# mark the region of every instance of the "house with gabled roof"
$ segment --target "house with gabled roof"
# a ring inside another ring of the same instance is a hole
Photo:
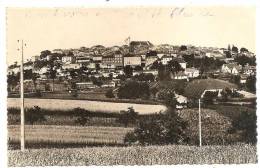
[[[237,64],[238,63],[232,63],[228,64],[223,64],[221,70],[221,72],[225,73],[229,73],[237,75],[238,74],[242,71],[242,66]]]

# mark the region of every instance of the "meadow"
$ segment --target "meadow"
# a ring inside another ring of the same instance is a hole
[[[123,147],[103,147],[81,148],[53,149],[35,149],[22,152],[18,150],[12,150],[8,151],[8,165],[11,166],[75,166],[98,165],[159,165],[186,164],[236,164],[257,163],[256,146],[245,144],[236,144],[238,145],[222,146],[204,146],[200,147],[196,146],[171,145],[163,146],[147,146],[143,147],[139,146]]]
[[[97,112],[101,111],[109,113],[118,113],[122,110],[127,110],[127,108],[132,107],[140,114],[151,114],[165,111],[167,109],[166,106],[162,105],[146,104],[124,103],[106,102],[99,101],[77,100],[73,100],[51,99],[38,99],[28,98],[26,99],[25,100],[25,107],[30,108],[34,106],[39,106],[39,107],[51,110],[66,110],[73,109],[79,107],[80,107],[93,112]],[[8,98],[7,104],[8,108],[13,107],[11,108],[16,108],[20,107],[20,99],[18,98]]]

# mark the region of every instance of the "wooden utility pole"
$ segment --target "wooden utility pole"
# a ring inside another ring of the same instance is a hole
[[[201,147],[202,146],[202,142],[201,129],[201,99],[199,99],[199,146]]]
[[[21,110],[21,142],[20,140],[21,144],[20,144],[21,146],[21,151],[24,151],[25,149],[25,122],[24,105],[24,88],[23,84],[24,80],[23,69],[23,50],[24,44],[22,39],[21,44],[21,59],[20,80],[20,90],[21,104],[21,108],[20,106]],[[19,40],[18,41],[19,43]]]

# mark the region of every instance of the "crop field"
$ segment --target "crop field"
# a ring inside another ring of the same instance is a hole
[[[26,125],[25,130],[25,141],[28,143],[45,143],[74,144],[92,144],[96,143],[105,144],[119,144],[117,145],[123,144],[123,140],[126,133],[133,130],[133,128],[113,127],[96,127],[90,126],[86,127],[72,126],[64,126],[42,125]],[[20,132],[20,125],[8,125],[8,138],[10,142],[19,142]]]
[[[128,103],[103,102],[97,101],[77,100],[73,100],[51,99],[31,99],[27,98],[29,99],[25,99],[25,107],[29,108],[34,106],[38,106],[42,108],[53,110],[67,110],[79,107],[83,108],[90,111],[97,112],[101,111],[109,113],[117,113],[121,111],[122,110],[127,110],[127,108],[132,107],[140,114],[150,114],[157,113],[161,111],[165,111],[166,107],[163,105],[142,104]],[[18,98],[8,98],[8,100],[7,105],[9,109],[11,107],[16,108],[20,107],[20,99]]]
[[[150,146],[142,147],[138,146],[126,147],[106,147],[80,148],[71,149],[73,148],[61,149],[35,149],[22,152],[18,150],[12,150],[8,151],[8,156],[9,166],[74,166],[97,165],[150,165],[159,164],[163,165],[178,164],[234,164],[257,163],[256,146],[244,144],[237,144],[239,145],[225,146],[204,146],[200,147],[194,146],[170,145],[166,146]]]

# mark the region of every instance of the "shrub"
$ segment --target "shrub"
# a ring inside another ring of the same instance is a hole
[[[72,90],[72,95],[74,98],[78,97],[78,91],[76,90]]]
[[[213,100],[215,97],[216,99],[218,95],[218,91],[206,91],[203,97],[203,102],[206,106],[207,105],[213,104]]]
[[[256,77],[254,76],[249,76],[246,81],[246,88],[251,92],[255,93],[256,91]]]
[[[42,95],[40,90],[38,89],[37,88],[35,96],[37,97],[41,97]]]
[[[78,116],[75,121],[75,123],[81,125],[81,126],[85,126],[89,121],[90,120],[89,115],[90,117],[90,112],[87,110],[80,108],[76,108],[73,110],[76,115]]]
[[[34,106],[33,108],[25,109],[25,122],[30,124],[34,124],[35,122],[39,122],[46,121],[43,110],[38,106]]]
[[[150,145],[161,144],[159,145],[168,144],[173,144],[177,143],[178,144],[187,142],[187,137],[185,131],[184,131],[187,125],[187,123],[182,120],[174,110],[169,110],[166,114],[162,114],[162,113],[147,117],[140,120],[137,127],[134,131],[135,132],[130,133],[125,137],[124,142],[130,144],[136,142],[141,144],[142,145]]]
[[[135,123],[137,119],[138,115],[137,111],[136,113],[135,110],[134,111],[133,107],[129,107],[127,111],[120,111],[120,115],[118,119],[118,122],[124,124],[125,127],[127,127],[129,123]]]
[[[113,91],[114,90],[110,89],[106,92],[105,96],[108,98],[114,98],[115,97],[113,93]]]

